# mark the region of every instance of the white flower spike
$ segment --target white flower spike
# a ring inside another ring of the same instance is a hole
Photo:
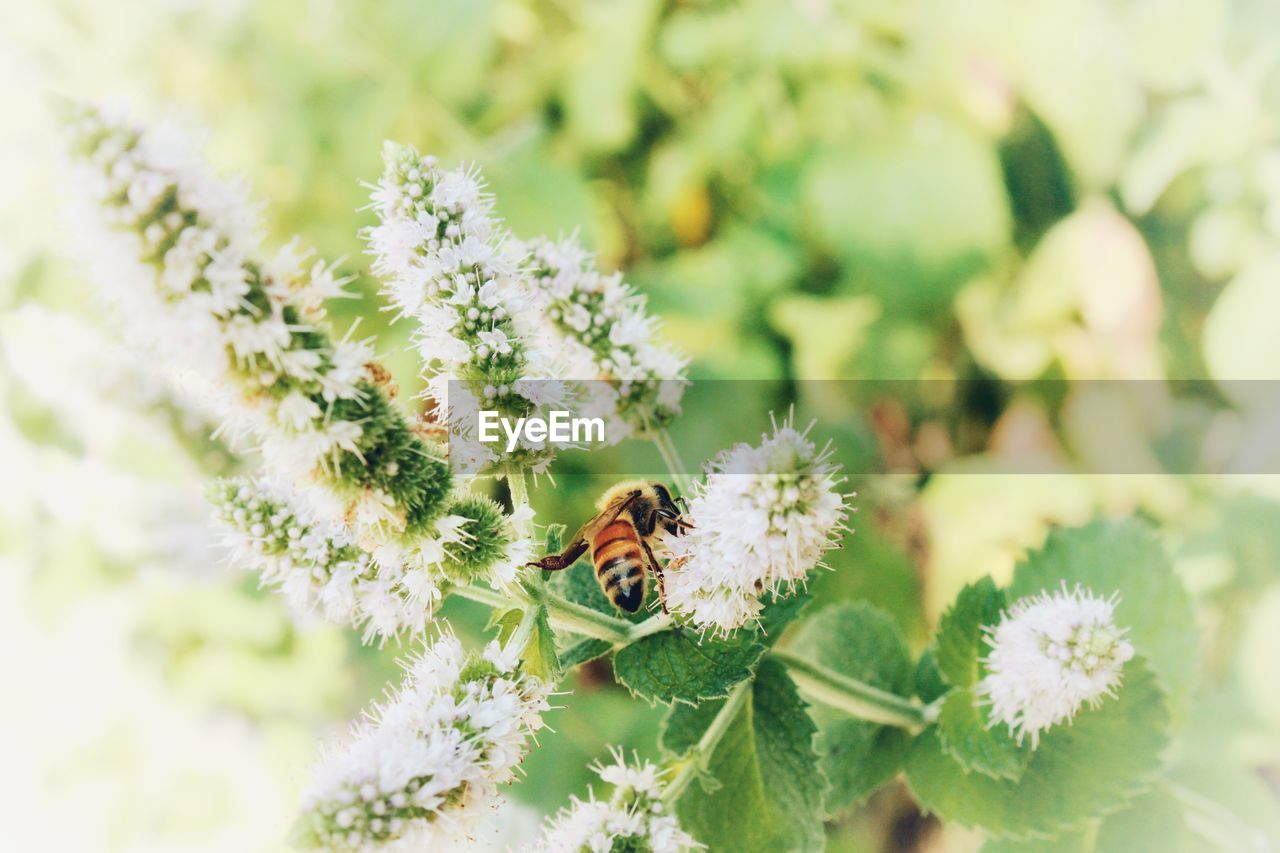
[[[422,537],[409,549],[384,544],[366,552],[357,544],[346,525],[323,518],[298,501],[288,487],[278,480],[241,478],[221,481],[210,496],[225,529],[233,563],[261,574],[262,583],[279,588],[296,611],[319,611],[327,620],[363,628],[365,642],[402,633],[421,634],[431,621],[434,606],[450,585],[482,578],[501,589],[513,583],[518,568],[531,557],[531,542],[517,534],[515,526],[532,523],[527,511],[508,517],[489,499],[473,495],[456,498],[436,525],[433,538]]]
[[[229,430],[255,437],[270,468],[333,517],[354,516],[355,503],[373,501],[385,508],[361,535],[379,543],[428,533],[443,509],[452,483],[448,466],[391,404],[369,344],[330,338],[322,305],[326,298],[341,294],[345,279],[321,261],[306,267],[296,246],[288,245],[273,258],[262,253],[253,211],[237,185],[216,178],[189,152],[183,135],[166,126],[145,128],[110,110],[73,104],[67,108],[66,128],[81,243],[87,258],[94,261],[102,293],[114,306],[131,340],[140,343],[174,374],[180,388],[199,390]]]
[[[427,382],[425,395],[451,429],[451,438],[470,442],[466,470],[453,458],[454,468],[473,474],[499,461],[495,452],[475,445],[475,424],[480,409],[495,410],[510,420],[531,415],[542,400],[527,387],[541,385],[540,394],[559,387],[556,354],[543,345],[531,284],[520,248],[493,214],[492,203],[475,172],[464,168],[442,169],[433,156],[423,156],[410,146],[387,143],[384,153],[384,173],[372,193],[372,207],[378,214],[378,223],[365,231],[375,272],[386,281],[384,291],[402,315],[417,322],[416,343],[423,360]],[[550,461],[550,448],[528,445],[501,461],[539,471]]]
[[[539,842],[528,849],[541,853],[609,853],[614,850],[646,850],[655,853],[681,853],[704,847],[681,828],[675,816],[667,812],[661,798],[665,788],[659,769],[649,761],[627,765],[620,749],[613,752],[614,763],[607,766],[596,765],[592,769],[614,789],[609,800],[597,800],[592,792],[586,800],[573,799],[572,804],[549,821]]]
[[[585,388],[593,409],[615,421],[605,432],[613,442],[632,434],[642,434],[668,424],[680,411],[680,402],[687,384],[688,361],[659,340],[659,321],[646,312],[645,298],[623,281],[621,274],[601,274],[592,256],[574,238],[554,242],[544,238],[529,242],[533,281],[551,345],[560,351],[566,377],[577,380],[603,380],[597,387]]]
[[[1096,708],[1105,697],[1114,697],[1122,679],[1123,664],[1134,656],[1133,646],[1123,637],[1127,630],[1116,626],[1112,615],[1118,598],[1102,599],[1080,585],[1069,591],[1064,583],[1061,589],[1020,599],[1007,610],[998,625],[983,628],[991,651],[984,660],[988,673],[978,685],[978,695],[990,705],[990,722],[1006,724],[1019,743],[1029,737],[1034,748],[1042,732],[1073,717],[1085,703]]]
[[[709,466],[704,480],[695,485],[688,514],[695,527],[682,536],[669,538],[666,543],[672,559],[665,576],[665,591],[668,607],[688,617],[696,626],[727,634],[759,616],[762,593],[791,592],[803,583],[827,551],[836,547],[845,528],[847,495],[838,490],[842,480],[829,458],[829,448],[819,449],[787,419],[757,446],[740,444],[722,453]]]
[[[313,782],[303,795],[304,811],[294,828],[294,842],[303,847],[336,851],[368,851],[453,849],[497,796],[497,786],[511,781],[527,750],[528,738],[542,727],[542,715],[548,708],[548,685],[515,669],[512,657],[493,646],[483,655],[467,655],[456,638],[446,634],[405,666],[406,677],[398,692],[357,727],[349,744],[321,759]]]

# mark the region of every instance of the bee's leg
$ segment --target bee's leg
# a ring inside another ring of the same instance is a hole
[[[546,571],[557,571],[567,569],[575,563],[587,549],[587,543],[584,538],[573,541],[560,555],[548,555],[540,560],[525,564],[536,567]]]
[[[663,613],[669,615],[670,612],[667,605],[665,594],[665,579],[661,565],[655,557],[649,546],[648,542],[642,539],[641,542],[650,570],[654,576],[660,605]]]

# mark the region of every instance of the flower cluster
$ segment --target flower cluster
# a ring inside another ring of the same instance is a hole
[[[688,511],[695,528],[666,542],[672,559],[665,576],[666,604],[701,628],[729,632],[756,618],[763,605],[760,598],[764,592],[792,591],[818,565],[824,553],[837,546],[847,516],[846,501],[849,496],[839,491],[841,481],[827,448],[820,450],[787,420],[757,446],[741,444],[721,453],[708,467],[704,482],[696,483]]]
[[[581,380],[603,380],[610,396],[609,405],[625,428],[605,431],[615,441],[632,432],[642,435],[671,421],[678,414],[685,386],[688,361],[657,341],[658,322],[646,313],[644,298],[624,282],[620,274],[604,275],[598,270],[593,257],[573,238],[554,242],[543,238],[529,243],[534,282],[542,302],[542,311],[558,336],[568,376]]]
[[[475,415],[483,407],[513,421],[563,398],[555,352],[541,343],[530,285],[517,244],[494,218],[491,202],[473,171],[464,168],[442,169],[434,157],[421,155],[411,146],[388,143],[384,152],[384,172],[371,197],[380,221],[366,231],[375,272],[387,280],[385,292],[402,314],[418,323],[416,343],[422,357],[428,382],[426,396],[451,429],[451,455],[466,453],[465,468],[478,470],[496,462],[496,455],[475,440]],[[546,447],[526,444],[505,458],[506,464],[540,469],[551,457]]]
[[[1135,650],[1112,620],[1117,598],[1104,599],[1081,587],[1068,591],[1064,583],[1062,589],[1021,599],[1009,608],[997,625],[984,628],[991,651],[983,661],[988,672],[978,686],[978,694],[990,704],[990,720],[1006,724],[1019,742],[1028,737],[1035,746],[1041,733],[1062,721],[1069,721],[1084,703],[1096,708],[1105,696],[1113,696],[1121,681],[1123,664],[1132,658]]]
[[[532,849],[548,853],[609,853],[616,850],[644,850],[653,853],[678,853],[704,847],[681,828],[675,816],[666,812],[662,799],[664,787],[658,768],[648,761],[633,767],[625,763],[621,750],[616,750],[612,765],[592,767],[602,780],[614,787],[609,800],[596,800],[593,793],[587,800],[574,799],[570,807],[563,810],[548,822],[542,838]]]
[[[542,727],[541,715],[548,709],[548,687],[533,677],[519,673],[512,655],[492,643],[482,656],[468,656],[457,639],[446,634],[405,666],[407,676],[398,691],[355,730],[350,744],[322,758],[313,781],[303,796],[303,812],[295,825],[294,840],[299,846],[342,851],[397,849],[442,849],[462,836],[497,795],[497,785],[509,782],[527,750],[528,737]]]
[[[368,535],[383,539],[426,531],[442,512],[451,481],[448,466],[391,405],[382,370],[373,364],[370,346],[346,340],[334,341],[324,332],[324,300],[342,294],[344,279],[319,260],[308,267],[292,244],[267,261],[259,256],[257,230],[247,203],[236,187],[212,177],[188,153],[183,138],[164,126],[148,131],[102,108],[70,106],[68,132],[78,195],[91,199],[80,225],[91,239],[104,293],[115,303],[128,332],[156,352],[189,385],[193,383],[206,392],[229,427],[256,436],[269,463],[288,481],[313,484],[308,494],[332,513],[367,523]]]
[[[278,588],[297,611],[320,611],[327,620],[363,627],[366,641],[376,636],[387,637],[401,632],[420,633],[430,620],[433,608],[449,585],[483,577],[499,587],[513,582],[518,567],[530,558],[529,540],[515,536],[514,520],[486,497],[456,498],[436,525],[436,537],[420,539],[412,550],[402,551],[392,545],[377,546],[370,552],[360,548],[344,525],[317,516],[294,499],[285,485],[275,481],[238,478],[219,482],[211,498],[227,531],[232,559],[239,565],[259,572],[264,583]]]

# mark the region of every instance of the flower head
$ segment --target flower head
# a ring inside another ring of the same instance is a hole
[[[371,364],[372,352],[367,344],[328,336],[323,299],[341,294],[344,280],[326,263],[303,264],[304,255],[292,243],[273,257],[262,255],[254,213],[237,185],[213,177],[190,152],[181,134],[168,127],[144,128],[111,111],[85,106],[68,108],[67,133],[73,174],[86,256],[94,262],[102,290],[134,342],[142,343],[186,383],[195,383],[231,432],[248,434],[260,443],[266,462],[284,479],[315,492],[315,505],[334,506],[341,517],[372,492],[388,510],[367,534],[382,539],[427,531],[443,509],[450,487],[450,471],[438,452],[421,440],[393,407]]]
[[[722,453],[709,465],[704,481],[695,485],[688,512],[695,529],[666,541],[672,560],[664,578],[668,606],[687,615],[697,626],[730,632],[756,617],[762,607],[761,594],[789,592],[806,581],[809,571],[818,566],[824,553],[837,546],[847,515],[845,494],[839,491],[840,479],[826,449],[820,450],[787,420],[757,446],[740,444]]]
[[[509,782],[526,751],[529,736],[540,729],[550,687],[516,670],[510,656],[493,649],[483,655],[467,655],[455,637],[445,635],[405,665],[406,676],[398,691],[385,703],[375,707],[367,720],[357,726],[349,743],[323,757],[303,798],[303,812],[295,827],[295,840],[303,847],[342,851],[367,851],[391,849],[442,849],[462,835],[497,795],[497,785]]]
[[[1020,742],[1029,736],[1034,746],[1042,732],[1059,723],[1071,720],[1082,705],[1098,706],[1104,697],[1113,696],[1122,679],[1122,665],[1133,657],[1134,650],[1112,618],[1117,598],[1103,599],[1081,586],[1068,590],[1064,583],[1061,589],[1020,599],[1007,610],[998,625],[984,628],[991,649],[984,661],[988,673],[979,684],[978,694],[990,704],[991,722],[1005,723]]]
[[[661,799],[665,788],[659,769],[649,761],[627,765],[620,750],[614,750],[612,764],[591,768],[614,789],[609,800],[597,800],[593,793],[585,800],[573,799],[572,804],[549,821],[540,840],[532,849],[549,853],[609,853],[614,850],[646,850],[655,853],[678,853],[704,847],[681,828],[675,816],[667,812]]]
[[[488,498],[469,496],[453,499],[431,535],[418,537],[410,548],[379,544],[366,551],[358,545],[347,526],[322,517],[297,499],[279,480],[238,478],[220,481],[210,497],[224,526],[231,557],[238,566],[260,572],[263,583],[278,588],[296,611],[321,613],[327,620],[363,628],[365,641],[403,633],[420,634],[431,621],[433,608],[451,584],[481,579],[501,588],[513,582],[517,568],[530,558],[530,540],[516,534],[516,525],[527,521],[523,516],[508,516]]]
[[[526,391],[530,380],[554,380],[559,371],[554,352],[546,348],[536,330],[531,288],[519,247],[493,215],[491,201],[473,170],[441,168],[434,157],[421,155],[410,146],[388,143],[384,153],[385,170],[371,197],[380,221],[365,232],[375,271],[387,281],[385,292],[403,315],[417,322],[416,342],[424,363],[427,382],[426,395],[461,440],[473,439],[473,412],[483,407],[513,420],[533,414],[540,401]],[[502,461],[540,468],[551,458],[547,447],[522,446]],[[468,454],[465,459],[485,467],[497,461],[496,456]]]
[[[681,398],[686,386],[687,360],[659,341],[657,320],[646,313],[645,300],[616,274],[606,276],[597,269],[594,258],[573,238],[555,242],[543,238],[528,244],[532,266],[532,278],[543,313],[552,332],[551,339],[565,365],[565,375],[577,380],[603,380],[602,387],[588,389],[592,404],[620,422],[605,431],[615,441],[632,432],[643,433],[666,424],[679,414]]]

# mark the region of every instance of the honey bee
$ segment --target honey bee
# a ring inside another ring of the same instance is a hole
[[[598,514],[584,525],[572,538],[563,552],[557,555],[549,555],[530,565],[549,571],[563,570],[574,564],[589,547],[597,578],[605,594],[616,607],[631,614],[638,611],[646,597],[646,569],[654,575],[663,611],[667,611],[664,594],[662,568],[653,554],[651,543],[664,531],[676,536],[692,526],[684,517],[667,487],[657,482],[634,481],[617,484],[605,492],[597,503]]]

